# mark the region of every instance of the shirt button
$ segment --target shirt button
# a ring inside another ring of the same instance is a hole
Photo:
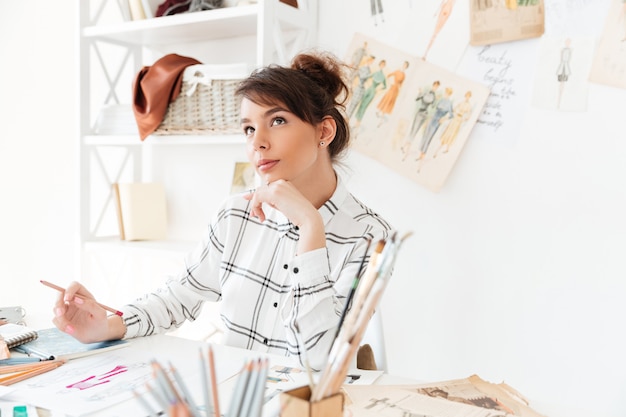
[[[266,345],[268,345],[268,339],[266,338],[264,338],[263,343]]]
[[[273,305],[275,308],[279,305],[278,304],[277,302],[274,302]]]
[[[297,226],[296,226],[293,228],[297,231],[299,231],[299,227]]]
[[[283,267],[284,269],[288,269],[288,265],[286,264],[284,264]]]
[[[293,270],[294,273],[298,273],[299,272],[299,268],[295,267]]]

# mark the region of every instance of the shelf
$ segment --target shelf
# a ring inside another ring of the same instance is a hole
[[[241,145],[245,144],[245,137],[241,134],[217,134],[213,135],[151,135],[142,142],[137,135],[88,135],[83,138],[83,143],[88,146],[126,146],[159,145]]]
[[[86,38],[96,38],[128,44],[143,45],[164,45],[220,39],[247,35],[252,36],[256,35],[259,5],[247,5],[190,13],[186,13],[142,20],[125,22],[119,24],[102,26],[93,26],[84,28],[82,34]]]
[[[258,35],[258,23],[261,7],[258,3],[244,6],[226,7],[214,10],[187,13],[135,21],[124,22],[117,24],[85,27],[81,30],[83,38],[99,39],[126,44],[142,46],[149,45],[169,45]],[[307,26],[309,17],[306,12],[278,1],[276,11],[282,26],[284,30],[297,30]]]

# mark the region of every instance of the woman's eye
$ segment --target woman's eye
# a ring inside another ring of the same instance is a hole
[[[243,129],[245,135],[249,136],[250,135],[254,132],[254,128],[253,128],[249,126],[245,126]]]
[[[272,125],[281,125],[285,123],[286,122],[284,118],[280,117],[273,118]]]

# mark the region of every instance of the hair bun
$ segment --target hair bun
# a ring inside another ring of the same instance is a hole
[[[336,102],[342,104],[347,99],[348,91],[344,78],[344,71],[347,67],[344,63],[331,53],[327,52],[317,52],[313,53],[303,53],[294,57],[291,68],[302,72],[322,88],[330,93],[334,97]]]

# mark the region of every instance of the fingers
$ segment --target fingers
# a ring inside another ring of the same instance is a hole
[[[93,298],[90,292],[85,289],[87,288],[75,281],[70,283],[66,289],[62,291],[60,291],[55,302],[54,307],[54,314],[56,317],[61,316],[67,313],[69,305],[73,302],[78,303],[82,303],[85,298]],[[79,294],[82,296],[79,300]]]
[[[269,189],[270,184],[268,183],[264,186],[262,186],[254,190],[250,190],[249,193],[244,194],[243,198],[251,202],[251,207],[252,207],[250,212],[253,217],[257,217],[261,222],[265,221],[266,217],[263,208],[263,204],[266,200],[270,194]]]
[[[76,295],[79,295],[87,299],[89,298],[94,299],[95,297],[81,284],[79,282],[73,281],[68,286],[65,291],[65,295],[64,300],[69,301],[75,298]]]
[[[54,317],[52,321],[55,326],[62,331],[71,335],[84,342],[88,341],[94,337],[93,333],[97,327],[96,323],[106,323],[107,311],[98,304],[89,291],[83,286],[77,282],[73,282],[65,289],[60,291],[54,306]],[[95,335],[96,339],[100,336]]]

